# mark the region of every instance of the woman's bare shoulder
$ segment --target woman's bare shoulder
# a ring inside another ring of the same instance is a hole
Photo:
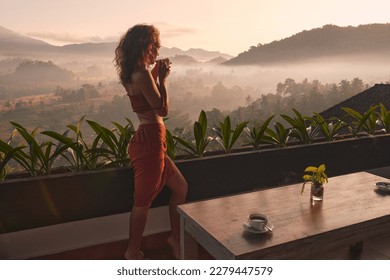
[[[150,71],[146,69],[139,69],[141,70],[134,71],[132,75],[132,79],[135,83],[142,82],[146,82],[151,80],[152,78]]]

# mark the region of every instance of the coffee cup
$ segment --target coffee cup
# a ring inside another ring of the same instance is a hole
[[[265,214],[259,213],[252,213],[248,215],[248,222],[251,227],[256,230],[263,231],[265,228],[268,222],[268,218]]]

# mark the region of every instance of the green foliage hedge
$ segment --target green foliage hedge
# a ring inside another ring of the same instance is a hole
[[[127,152],[128,143],[135,131],[133,124],[128,118],[125,126],[112,121],[113,128],[107,128],[91,120],[86,120],[84,115],[77,123],[68,125],[66,132],[44,131],[38,133],[37,128],[30,132],[23,126],[15,122],[11,122],[14,130],[9,139],[5,140],[0,139],[0,181],[6,179],[8,173],[18,170],[28,172],[30,176],[49,175],[56,163],[66,167],[71,171],[92,170],[110,167],[122,167],[130,165],[130,159]],[[185,139],[182,132],[176,135],[167,130],[167,139],[168,155],[173,159],[179,154],[189,158],[202,157],[209,149],[211,142],[217,143],[225,153],[230,153],[240,137],[245,146],[250,146],[254,149],[259,149],[265,145],[277,147],[283,147],[292,142],[303,144],[309,144],[316,140],[327,141],[336,141],[339,135],[349,131],[351,137],[356,137],[362,134],[367,135],[374,135],[380,131],[390,134],[390,113],[383,104],[370,107],[363,115],[351,108],[342,108],[346,113],[345,117],[353,118],[348,124],[344,119],[332,118],[326,120],[320,114],[316,113],[312,116],[305,116],[293,109],[294,115],[280,115],[284,122],[271,123],[273,115],[255,127],[248,127],[248,122],[243,122],[233,126],[228,116],[210,131],[214,131],[213,135],[208,135],[208,125],[206,113],[202,111],[193,126],[193,138]],[[85,120],[94,133],[91,143],[87,142],[81,127]],[[42,141],[37,138],[45,136]]]

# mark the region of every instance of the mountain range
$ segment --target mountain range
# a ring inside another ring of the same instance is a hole
[[[360,25],[356,27],[341,27],[334,25],[327,25],[307,31],[306,30],[284,39],[266,44],[259,44],[240,54],[236,57],[224,63],[228,65],[260,65],[295,62],[334,57],[339,58],[357,57],[355,55],[384,58],[389,57],[390,51],[390,23],[385,24],[374,24]]]
[[[322,27],[300,32],[284,39],[266,44],[258,44],[241,53],[236,57],[216,51],[209,51],[193,48],[185,51],[178,48],[171,48],[161,47],[160,52],[161,57],[171,57],[182,63],[193,63],[211,61],[215,63],[229,65],[261,65],[307,61],[324,58],[337,57],[348,57],[365,56],[385,58],[390,57],[390,23],[385,24],[369,24],[365,25],[342,27],[334,25],[326,25]],[[99,55],[112,57],[116,46],[117,42],[97,43],[71,44],[63,46],[53,46],[43,41],[34,39],[17,33],[0,26],[0,54],[7,55],[18,55],[22,53],[50,53],[84,55]]]

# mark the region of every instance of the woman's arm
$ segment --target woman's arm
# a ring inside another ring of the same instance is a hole
[[[158,88],[161,95],[162,103],[162,107],[164,107],[168,113],[169,104],[169,100],[168,93],[166,85],[166,79],[163,79],[163,81],[160,77],[159,81]]]
[[[151,72],[145,69],[141,71],[134,77],[133,81],[140,90],[145,97],[149,104],[157,115],[164,117],[168,114],[168,93],[166,87],[166,78],[164,79],[159,76],[158,85],[152,76]]]

